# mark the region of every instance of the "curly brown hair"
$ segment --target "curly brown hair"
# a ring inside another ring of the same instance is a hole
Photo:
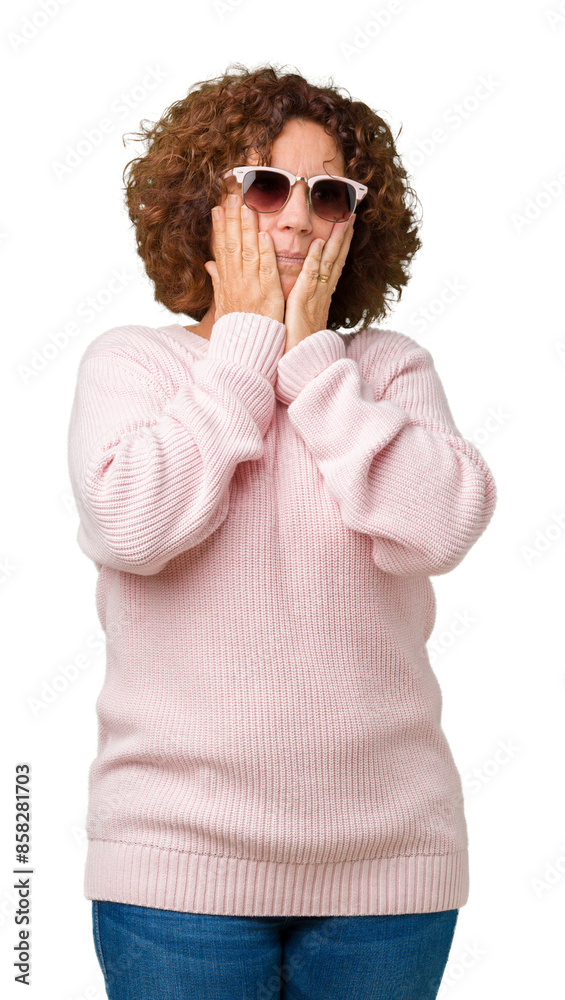
[[[395,148],[393,136],[386,122],[364,103],[341,95],[335,86],[314,86],[298,72],[286,73],[280,65],[267,64],[251,70],[236,62],[223,75],[195,83],[186,97],[172,104],[157,123],[141,122],[141,131],[133,134],[147,142],[147,153],[128,162],[123,172],[125,199],[129,217],[136,230],[137,251],[155,288],[154,298],[174,313],[184,313],[200,322],[213,301],[212,281],[203,264],[212,258],[211,245],[212,231],[211,210],[228,190],[221,173],[235,165],[244,164],[251,152],[258,154],[261,165],[271,165],[271,147],[289,118],[306,119],[321,124],[343,153],[347,175],[370,188],[358,208],[351,245],[331,302],[327,328],[351,330],[361,324],[359,331],[387,314],[396,289],[399,301],[409,279],[408,264],[421,245],[411,202],[418,202]]]

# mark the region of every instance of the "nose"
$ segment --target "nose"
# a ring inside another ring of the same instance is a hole
[[[278,228],[285,228],[290,227],[305,232],[309,232],[312,228],[311,209],[309,204],[307,183],[301,181],[297,181],[292,188],[290,196],[286,204],[276,216]]]

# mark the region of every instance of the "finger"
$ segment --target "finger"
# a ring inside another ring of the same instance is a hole
[[[343,234],[338,248],[338,252],[336,261],[336,265],[342,266],[347,256],[353,235],[353,225],[348,223],[347,228]]]
[[[305,259],[302,271],[306,269],[306,273],[309,273],[313,267],[318,267],[325,247],[328,243],[321,238],[313,240],[310,245],[308,253]]]
[[[224,246],[225,266],[234,278],[241,280],[242,276],[242,243],[241,220],[241,208],[242,200],[238,194],[230,194],[224,207],[225,221],[225,242]]]
[[[242,252],[242,257],[244,268],[246,268],[256,277],[259,266],[259,253],[257,229],[257,214],[253,212],[246,206],[243,203],[240,207]]]
[[[204,267],[211,279],[214,286],[215,287],[218,281],[218,269],[215,260],[205,261]]]
[[[267,283],[272,279],[275,274],[278,275],[274,245],[269,234],[265,231],[262,231],[257,234],[259,257],[259,276],[263,290]]]
[[[212,219],[214,234],[214,251],[217,274],[223,282],[225,279],[225,218],[222,206],[216,206],[212,211]]]
[[[306,257],[302,266],[298,280],[296,285],[301,285],[306,281],[309,296],[316,294],[319,283],[317,277],[320,272],[321,262],[321,257],[324,249],[325,243],[324,239],[318,238],[311,243]]]
[[[348,248],[354,233],[354,225],[356,217],[354,213],[343,225],[343,231],[341,247],[345,245]]]
[[[356,216],[355,213],[346,220],[339,222],[334,222],[332,231],[329,239],[335,240],[343,238],[352,232]]]
[[[272,240],[270,234],[266,232],[259,232],[257,236],[259,251],[259,283],[261,287],[261,291],[265,294],[276,290],[282,294],[281,281],[277,265],[277,256],[275,252],[275,245]]]
[[[347,255],[353,234],[353,226],[355,215],[343,223],[338,223],[334,224],[334,230],[326,244],[328,250],[327,259],[321,259],[321,264],[327,271],[331,271],[335,268],[343,266]],[[337,237],[336,241],[337,245],[332,242],[331,253],[329,245],[335,235]],[[336,232],[335,226],[340,226]]]
[[[340,249],[344,244],[348,245],[352,237],[355,217],[353,214],[350,218],[343,222],[335,223],[329,239],[327,243],[331,242],[332,246],[336,246]]]

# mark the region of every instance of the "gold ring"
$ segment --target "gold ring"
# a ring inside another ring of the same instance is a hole
[[[319,274],[317,276],[317,280],[324,282],[327,282],[329,279],[329,275],[325,275]]]

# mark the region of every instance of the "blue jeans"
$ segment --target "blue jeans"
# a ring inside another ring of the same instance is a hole
[[[104,976],[108,1000],[366,1000],[434,1000],[437,995],[455,931],[458,909],[422,914],[351,916],[233,916],[180,912],[107,901],[92,901],[93,932],[97,957]]]

